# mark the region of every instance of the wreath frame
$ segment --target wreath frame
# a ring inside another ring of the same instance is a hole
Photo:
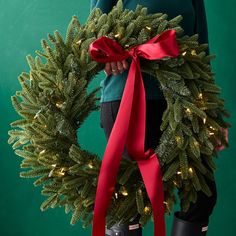
[[[183,209],[187,210],[191,201],[195,202],[197,198],[197,191],[202,191],[210,197],[211,192],[206,182],[206,178],[213,180],[216,167],[214,160],[218,155],[214,148],[218,140],[229,146],[220,131],[220,127],[230,128],[230,124],[224,121],[223,116],[229,117],[229,113],[224,109],[224,100],[217,97],[221,92],[219,87],[215,84],[214,75],[211,69],[210,62],[216,55],[206,55],[207,44],[199,44],[197,33],[191,36],[183,35],[184,31],[179,25],[182,19],[181,15],[167,21],[167,14],[160,13],[152,14],[147,14],[147,8],[137,4],[136,11],[123,10],[123,4],[120,0],[110,13],[104,15],[99,8],[93,10],[84,25],[80,24],[77,17],[73,16],[68,26],[65,41],[57,29],[53,35],[47,34],[51,45],[44,39],[40,40],[43,51],[35,50],[37,55],[34,59],[30,54],[26,56],[31,72],[22,72],[18,78],[23,91],[16,91],[16,95],[11,97],[13,105],[16,111],[23,119],[12,122],[11,127],[17,127],[8,132],[10,137],[7,143],[11,144],[17,155],[23,157],[21,168],[32,168],[20,173],[20,177],[29,178],[40,177],[34,182],[34,186],[44,185],[41,194],[48,197],[41,205],[40,210],[64,206],[66,213],[72,212],[71,225],[75,224],[77,220],[81,219],[84,229],[91,224],[95,197],[97,180],[101,164],[98,155],[82,149],[78,142],[77,131],[91,112],[99,110],[100,106],[95,103],[100,99],[95,96],[100,88],[96,88],[87,94],[87,87],[95,76],[103,69],[104,65],[91,60],[88,51],[89,45],[96,39],[105,35],[117,41],[122,47],[127,49],[135,45],[143,43],[154,36],[168,29],[175,29],[181,53],[177,58],[165,58],[153,61],[141,60],[141,70],[154,76],[159,82],[168,106],[162,117],[161,129],[163,132],[156,149],[162,169],[165,198],[165,212],[170,214],[174,205],[177,201],[174,191],[179,189],[179,197],[183,203]],[[106,222],[108,228],[114,224],[130,221],[140,214],[140,224],[145,225],[152,216],[152,209],[140,174],[135,162],[122,158],[112,201],[108,210]],[[191,172],[188,164],[191,163]],[[46,59],[46,64],[41,60]],[[207,101],[202,100],[206,97]]]

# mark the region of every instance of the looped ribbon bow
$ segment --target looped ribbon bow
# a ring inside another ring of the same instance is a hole
[[[154,227],[154,236],[166,236],[165,224],[164,193],[163,189],[161,167],[158,159],[153,149],[144,150],[146,117],[146,109],[145,90],[141,73],[139,57],[142,57],[151,60],[159,59],[167,56],[176,57],[179,55],[179,48],[176,39],[176,31],[171,29],[157,35],[145,43],[140,45],[135,46],[128,51],[123,49],[117,42],[105,36],[99,38],[90,44],[89,51],[92,59],[102,63],[120,61],[131,57],[132,59],[127,79],[119,108],[104,154],[98,179],[95,201],[92,229],[92,236],[105,236],[106,213],[110,203],[115,186],[118,170],[125,144],[130,157],[137,162],[140,171],[153,209]]]

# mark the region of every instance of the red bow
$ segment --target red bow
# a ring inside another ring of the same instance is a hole
[[[135,46],[128,51],[124,50],[116,41],[104,36],[94,41],[90,46],[89,51],[93,60],[103,63],[123,60],[132,56],[132,61],[125,86],[117,116],[110,135],[106,148],[100,170],[97,187],[92,227],[92,236],[105,236],[106,213],[110,203],[115,186],[118,170],[125,144],[130,157],[137,162],[140,171],[149,197],[152,205],[154,221],[154,235],[166,236],[165,222],[164,195],[162,180],[162,175],[159,161],[153,149],[144,150],[146,115],[146,106],[145,91],[140,66],[139,57],[143,57],[150,60],[156,60],[167,56],[176,57],[179,55],[179,48],[175,38],[176,34],[175,30],[167,30],[162,33],[154,37],[142,45]]]

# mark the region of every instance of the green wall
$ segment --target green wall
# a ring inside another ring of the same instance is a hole
[[[0,236],[30,236],[49,235],[53,236],[66,235],[91,235],[91,227],[84,231],[79,223],[74,226],[69,225],[71,214],[66,215],[63,208],[50,209],[42,213],[39,208],[45,197],[40,195],[41,187],[33,187],[33,179],[24,179],[19,177],[20,170],[21,158],[15,155],[11,147],[7,143],[8,136],[7,132],[10,128],[9,123],[17,119],[18,117],[11,105],[10,96],[15,94],[20,88],[17,78],[21,72],[29,70],[25,56],[29,54],[36,56],[34,51],[40,48],[40,40],[47,37],[47,33],[52,33],[57,29],[65,36],[66,29],[72,15],[77,15],[81,23],[85,22],[89,12],[90,1],[74,0],[69,1],[55,0],[48,1],[44,0],[38,1],[23,0],[19,1],[15,0],[8,1],[0,0],[0,50],[1,54],[0,61],[0,107],[1,111],[0,136],[0,187],[1,191],[0,200]],[[217,204],[211,217],[208,236],[227,235],[234,235],[236,230],[235,222],[236,216],[234,209],[236,199],[235,176],[234,168],[236,164],[234,139],[236,141],[235,122],[235,108],[236,94],[234,90],[236,85],[234,65],[235,61],[236,49],[234,42],[236,35],[235,26],[236,20],[234,10],[236,6],[236,2],[232,0],[224,1],[224,9],[221,0],[207,0],[206,5],[209,33],[210,51],[218,56],[212,63],[217,83],[222,87],[222,96],[226,101],[226,106],[232,115],[229,121],[233,126],[229,133],[230,148],[221,152],[217,163],[218,169],[216,173],[218,196]],[[102,156],[106,143],[105,135],[99,125],[99,112],[94,112],[87,120],[86,124],[79,131],[80,140],[83,147]],[[144,235],[153,235],[152,221],[144,229]],[[99,86],[103,73],[92,81],[91,87]],[[168,234],[169,235],[172,220],[172,216],[166,218]],[[91,143],[91,137],[99,137]]]

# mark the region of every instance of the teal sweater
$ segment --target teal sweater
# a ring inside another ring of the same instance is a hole
[[[199,35],[199,43],[208,43],[208,36],[207,21],[205,9],[204,0],[123,0],[123,4],[125,9],[135,10],[137,3],[141,5],[148,8],[148,13],[155,13],[160,12],[168,14],[168,19],[171,19],[178,15],[182,15],[183,19],[180,24],[183,29],[185,34],[190,36],[196,33],[200,34]],[[100,83],[101,89],[101,95],[100,102],[105,102],[117,100],[121,100],[127,77],[128,73],[128,70],[125,70],[122,74],[106,76]],[[160,99],[164,99],[163,94],[159,87],[159,82],[152,76],[142,72],[142,74],[147,100],[155,99],[156,100]],[[107,13],[112,10],[113,6],[117,3],[117,0],[91,0],[90,11],[95,7],[101,9],[103,13]],[[209,56],[209,47],[206,52]]]

